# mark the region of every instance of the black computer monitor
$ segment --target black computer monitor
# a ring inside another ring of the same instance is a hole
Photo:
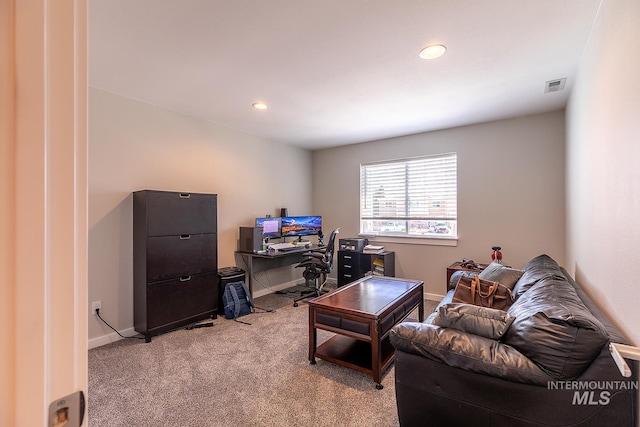
[[[277,238],[281,237],[281,217],[269,217],[267,218],[256,218],[256,227],[262,227],[263,238]]]
[[[298,236],[315,235],[319,234],[322,228],[322,216],[293,216],[291,217],[282,217],[281,228],[282,236]]]

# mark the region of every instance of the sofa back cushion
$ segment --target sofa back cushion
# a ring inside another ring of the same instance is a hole
[[[598,355],[608,340],[606,329],[585,306],[573,287],[559,270],[561,277],[554,274],[552,267],[546,277],[538,278],[514,303],[507,312],[516,318],[503,337],[503,342],[512,346],[528,357],[550,376],[563,380],[576,378],[585,370]],[[523,278],[530,272],[525,270]]]
[[[564,278],[564,276],[556,261],[547,255],[543,254],[536,257],[531,260],[524,266],[522,270],[524,273],[518,280],[512,289],[512,294],[516,300],[529,289],[542,279],[550,277]]]

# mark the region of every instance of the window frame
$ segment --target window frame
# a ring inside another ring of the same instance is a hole
[[[457,152],[442,153],[397,159],[360,163],[359,216],[359,235],[377,241],[455,246],[458,238],[457,189],[458,174],[457,169]],[[386,231],[374,228],[381,227],[386,220],[390,228],[398,226],[405,229]],[[382,199],[389,199],[381,205],[376,205],[374,194],[382,191]],[[376,188],[381,180],[390,180],[387,188]],[[449,230],[443,233],[437,231],[443,222]],[[432,191],[425,190],[424,186],[432,186]],[[430,207],[434,207],[437,213],[429,212]],[[378,214],[373,214],[372,209],[379,209]]]

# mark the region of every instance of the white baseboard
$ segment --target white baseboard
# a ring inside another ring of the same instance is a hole
[[[88,340],[88,350],[118,341],[124,339],[117,334],[117,333],[113,332],[108,334]],[[251,295],[255,298],[276,292],[296,285],[298,281],[287,282],[266,288],[261,288],[253,291]],[[138,335],[138,333],[132,327],[119,331],[125,337]],[[222,315],[224,318],[224,312],[219,309],[218,316]]]
[[[114,342],[124,339],[114,332],[112,333],[88,340],[88,350],[95,348]],[[126,337],[129,336],[134,336],[138,334],[133,328],[129,328],[118,332]]]
[[[435,294],[429,293],[425,293],[424,295],[424,299],[426,300],[437,301],[441,301],[444,297],[444,295]]]
[[[269,288],[264,288],[259,285],[254,284],[254,288],[252,291],[252,296],[254,299],[259,297],[273,293],[297,285],[297,281],[291,281],[272,286]],[[259,290],[255,288],[260,287]]]
[[[285,289],[294,286],[299,285],[300,280],[287,282],[266,288],[254,289],[252,293],[252,297],[256,298],[273,293],[277,291]],[[444,297],[444,295],[437,294],[433,293],[424,293],[424,299],[434,301],[441,301]],[[327,281],[336,286],[336,279],[331,278]]]
[[[124,339],[114,332],[109,334],[94,338],[88,340],[88,350],[95,348]],[[282,283],[268,288],[261,288],[252,292],[252,297],[256,298],[273,293],[277,291],[286,289],[299,284],[299,280]],[[444,296],[440,295],[427,293],[423,295],[426,300],[440,301]],[[138,334],[133,328],[127,328],[127,329],[119,331],[124,337],[134,336]],[[335,285],[337,280],[330,278],[328,283]],[[223,312],[221,316],[225,316]]]
[[[277,291],[283,290],[294,286],[303,284],[299,278],[298,280],[287,282],[272,286],[270,288],[266,288],[254,289],[260,286],[254,283],[254,288],[252,291],[252,296],[254,299],[259,297],[273,293]],[[335,286],[337,282],[335,279],[329,278],[327,282]]]

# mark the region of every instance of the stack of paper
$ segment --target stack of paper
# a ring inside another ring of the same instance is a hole
[[[379,254],[385,251],[383,246],[370,245],[366,245],[363,250],[363,253],[375,254]]]
[[[384,263],[383,259],[379,258],[378,258],[373,261],[373,266],[372,275],[377,276],[384,276]]]

